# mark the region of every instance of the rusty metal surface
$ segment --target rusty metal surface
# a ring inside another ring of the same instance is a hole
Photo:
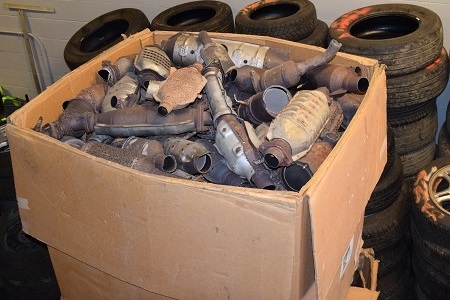
[[[339,138],[345,114],[349,120],[357,108],[347,90],[356,90],[361,93],[366,87],[355,70],[328,64],[341,46],[335,41],[322,53],[303,61],[290,61],[284,54],[268,47],[233,41],[211,39],[206,31],[202,31],[197,35],[182,33],[176,34],[162,45],[147,45],[135,54],[119,57],[114,63],[104,60],[98,73],[105,82],[83,90],[68,105],[57,121],[43,126],[42,132],[93,155],[148,173],[172,176],[221,184],[277,190],[295,190],[301,182],[308,180],[321,164]],[[315,90],[306,90],[301,77],[318,86]],[[329,89],[333,93],[346,93],[332,100]]]
[[[154,100],[160,103],[158,110],[158,113],[163,116],[167,116],[172,110],[181,109],[194,102],[198,98],[200,93],[205,85],[207,80],[201,75],[202,65],[196,62],[194,65],[174,70],[161,85],[157,91],[153,95]]]

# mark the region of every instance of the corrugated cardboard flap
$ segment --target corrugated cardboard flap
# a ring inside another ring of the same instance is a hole
[[[368,92],[372,97],[366,97],[346,131],[353,134],[344,134],[335,149],[319,169],[309,184],[306,193],[310,213],[316,278],[319,299],[344,299],[354,271],[354,258],[358,253],[361,230],[357,226],[362,226],[363,212],[371,193],[379,178],[386,162],[386,91],[384,65],[376,68]]]

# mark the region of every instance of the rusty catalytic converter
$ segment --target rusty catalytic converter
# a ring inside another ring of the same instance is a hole
[[[270,189],[276,188],[272,183],[268,172],[261,163],[262,158],[259,152],[250,141],[245,128],[239,121],[237,116],[232,107],[232,103],[230,98],[226,93],[223,86],[223,82],[229,69],[228,74],[234,71],[234,67],[229,65],[229,59],[222,59],[226,63],[221,63],[219,58],[213,57],[218,54],[223,56],[228,55],[225,51],[222,46],[213,43],[209,37],[206,31],[200,31],[199,36],[204,46],[201,55],[205,64],[204,75],[207,80],[205,90],[209,103],[214,125],[217,129],[215,139],[217,148],[220,154],[225,158],[228,168],[236,174],[245,178],[254,184],[259,188]]]
[[[45,134],[59,140],[64,136],[80,137],[86,133],[91,133],[94,129],[96,111],[93,105],[89,102],[82,99],[72,99],[74,100],[67,101],[63,103],[63,112],[55,122],[45,124],[40,131]]]
[[[320,54],[299,63],[292,61],[287,61],[273,68],[266,70],[249,66],[243,66],[232,73],[231,79],[242,91],[254,93],[260,92],[273,85],[280,85],[289,88],[296,86],[300,81],[301,77],[307,72],[332,60],[341,47],[340,43],[333,39],[330,43],[326,51]]]
[[[250,183],[246,179],[239,176],[231,171],[228,167],[225,158],[219,153],[217,149],[211,141],[204,139],[200,139],[195,142],[202,144],[210,152],[211,160],[211,168],[206,172],[202,174],[205,179],[213,183],[226,185],[246,187],[251,187]]]
[[[172,68],[174,70],[162,84],[159,88],[153,95],[154,100],[160,103],[158,109],[158,113],[162,116],[166,116],[173,110],[180,109],[185,107],[196,100],[201,92],[206,83],[206,79],[201,75],[202,65],[197,62],[190,66],[178,69]]]
[[[254,125],[259,125],[264,122],[271,122],[276,115],[287,105],[292,96],[289,90],[281,86],[270,86],[262,92],[257,93],[245,101],[240,102],[237,112],[240,117]]]
[[[367,91],[369,84],[368,78],[358,75],[354,68],[330,64],[324,64],[306,72],[303,76],[309,84],[313,85],[313,88],[327,87],[331,95],[342,94],[347,92],[364,93]]]
[[[154,164],[153,159],[145,155],[137,154],[133,151],[116,147],[111,145],[101,143],[94,141],[88,141],[81,149],[82,151],[97,157],[103,158],[105,159],[142,172],[159,175],[163,175],[167,176],[171,174],[159,170]]]
[[[134,56],[123,56],[118,58],[114,64],[111,63],[111,61],[107,60],[102,61],[102,68],[98,72],[99,76],[110,86],[112,86],[118,82],[125,74],[129,72],[133,73],[135,72],[134,65]]]
[[[294,191],[298,191],[309,181],[320,166],[333,149],[333,145],[327,142],[321,141],[316,141],[313,145],[308,153],[304,156],[290,165],[280,168],[280,177],[284,187],[288,190]]]
[[[115,137],[148,136],[179,134],[190,132],[200,132],[207,131],[212,124],[211,114],[206,110],[203,102],[197,105],[190,106],[186,108],[174,111],[166,117],[160,116],[157,112],[157,106],[152,104],[148,105],[135,105],[135,106],[98,114],[96,119],[96,123],[94,129],[97,134],[108,135]]]
[[[139,87],[136,75],[132,73],[128,73],[120,79],[116,84],[110,87],[102,102],[101,108],[101,112],[103,113],[121,108],[128,107],[135,103],[138,99],[137,92],[138,94]]]
[[[102,83],[103,84],[96,84],[92,86],[85,89],[81,90],[75,98],[80,99],[82,99],[90,103],[94,106],[97,113],[101,111],[101,105],[104,98],[106,94],[108,87],[107,85]]]
[[[170,59],[167,55],[159,46],[155,45],[147,45],[138,53],[134,61],[135,71],[138,77],[140,85],[145,89],[149,86],[150,82],[155,81],[161,81],[165,79],[169,76],[170,72],[171,63]]]
[[[177,161],[173,155],[166,155],[163,148],[162,144],[158,140],[153,140],[137,137],[128,137],[123,143],[121,148],[126,149],[132,151],[137,154],[145,155],[152,158],[154,165],[159,169],[163,171],[171,173],[175,171],[177,167]]]
[[[201,144],[196,142],[185,139],[179,138],[169,138],[163,142],[164,151],[166,155],[171,155],[176,158],[179,169],[187,173],[192,175],[201,174],[205,173],[209,171],[211,167],[211,160],[210,151]]]
[[[227,51],[228,55],[237,67],[241,67],[245,65],[249,65],[265,69],[269,69],[281,64],[288,60],[289,53],[280,49],[275,49],[265,46],[249,43],[225,39],[211,38],[212,42],[223,46]],[[204,46],[199,39],[198,35],[184,32],[179,32],[167,40],[162,42],[162,48],[172,60],[174,64],[181,67],[188,66],[196,62],[203,63],[203,59],[200,54]]]
[[[276,117],[271,123],[266,138],[268,139],[259,147],[264,156],[264,160],[267,166],[271,168],[276,168],[280,166],[287,166],[307,153],[318,137],[328,120],[330,115],[330,111],[328,101],[328,95],[325,88],[321,88],[313,91],[304,90],[296,93],[288,104]]]

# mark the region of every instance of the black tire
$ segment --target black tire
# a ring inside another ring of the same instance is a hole
[[[398,154],[394,154],[395,159],[393,164],[387,173],[383,176],[381,176],[372,193],[366,206],[365,211],[366,216],[379,212],[385,209],[391,205],[398,197],[401,191],[403,183],[403,169],[401,160]]]
[[[5,286],[5,290],[15,298],[12,299],[59,299],[60,295],[59,289],[46,245],[27,235],[23,232],[16,202],[8,201],[10,202],[0,202],[0,276],[3,280]]]
[[[441,157],[450,156],[450,137],[448,133],[446,122],[447,124],[446,120],[441,127],[438,137],[438,143],[437,158]]]
[[[132,8],[124,8],[109,12],[98,17],[89,22],[76,32],[69,40],[64,50],[64,58],[68,67],[72,70],[85,63],[104,51],[123,40],[123,35],[129,36],[150,27],[150,23],[145,14],[140,10]]]
[[[432,99],[438,97],[444,90],[446,88],[449,77],[449,62],[447,52],[445,48],[442,48],[440,55],[432,64],[416,72],[402,76],[389,78],[387,81],[387,108],[389,109],[406,107],[416,105],[427,102]]]
[[[364,217],[364,222],[362,236],[365,248],[373,248],[376,253],[394,247],[406,234],[409,224],[408,216],[409,218],[408,192],[405,185],[403,186],[400,195],[392,205],[380,212],[370,215]]]
[[[434,141],[421,148],[417,150],[407,153],[400,155],[402,162],[404,174],[404,177],[409,177],[414,176],[426,165],[432,161],[435,157],[437,147]]]
[[[423,258],[427,265],[433,268],[441,271],[445,274],[450,276],[450,248],[445,248],[438,245],[433,242],[428,240],[428,237],[421,234],[415,223],[411,221],[411,235],[413,243],[413,248],[415,252]]]
[[[380,251],[377,253],[375,253],[375,259],[379,260],[378,273],[378,277],[382,277],[385,276],[399,267],[404,257],[404,256],[408,255],[409,248],[408,250],[406,239],[404,238],[399,241],[395,246],[389,249],[384,251]]]
[[[450,248],[450,201],[446,200],[439,193],[445,192],[448,188],[450,183],[447,179],[450,172],[450,157],[443,157],[432,161],[423,167],[419,173],[413,187],[415,201],[412,207],[412,220],[415,224],[421,236],[425,237],[430,241],[444,248]]]
[[[317,22],[314,31],[309,35],[305,38],[298,40],[297,42],[305,44],[318,46],[320,47],[327,48],[328,44],[329,27],[328,26],[325,22],[321,20],[317,20]]]
[[[436,269],[430,266],[417,251],[413,248],[412,263],[415,279],[420,288],[426,296],[430,297],[430,299],[447,299],[450,294],[450,276],[445,274],[440,271],[440,269]]]
[[[154,30],[179,31],[188,31],[197,32],[203,30],[210,32],[219,32],[230,33],[234,32],[234,21],[231,7],[226,3],[218,1],[193,1],[174,6],[161,12],[152,20],[151,24]]]
[[[396,151],[401,155],[412,152],[421,148],[434,141],[438,130],[438,117],[435,99],[428,103],[429,105],[417,111],[403,115],[397,115],[395,118],[389,117],[389,122],[392,126],[395,138]]]
[[[255,35],[270,36],[292,41],[298,41],[307,37],[315,31],[317,20],[317,16],[315,7],[313,3],[307,0],[277,0],[275,1],[268,1],[256,2],[242,8],[236,16],[235,20],[237,33],[250,34]]]
[[[431,299],[427,296],[424,293],[420,287],[417,282],[414,282],[412,287],[412,300],[433,300],[435,299]]]
[[[38,267],[46,266],[41,270],[44,273],[48,273],[52,268],[46,245],[27,235],[23,232],[16,202],[9,201],[7,202],[0,202],[0,266],[1,264],[0,273],[4,279],[12,276],[21,279],[29,278],[29,276],[34,276],[37,274],[30,274],[29,269],[40,269]]]
[[[411,272],[411,268],[410,255],[405,255],[402,260],[399,266],[391,272],[382,277],[378,277],[377,284],[377,288],[380,292],[378,300],[392,300],[409,299],[411,278],[410,276]]]
[[[5,131],[5,124],[0,127],[0,187],[0,201],[16,201],[16,197],[12,165],[10,151]]]
[[[386,73],[388,77],[404,75],[415,72],[431,64],[438,57],[443,46],[443,32],[441,20],[437,14],[430,10],[420,6],[405,4],[381,4],[360,8],[349,12],[341,16],[330,25],[330,37],[342,43],[341,51],[374,58],[387,66]]]

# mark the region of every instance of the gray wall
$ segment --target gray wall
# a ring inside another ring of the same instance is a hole
[[[44,0],[9,0],[1,1],[0,12],[0,31],[20,31],[20,25],[17,11],[11,10],[4,7],[4,2],[55,7],[56,13],[50,13],[30,12],[26,13],[30,32],[42,41],[47,51],[53,75],[56,81],[69,71],[63,59],[63,50],[68,40],[78,29],[91,20],[102,14],[118,8],[129,7],[138,8],[144,12],[150,21],[159,13],[165,9],[188,1],[176,0],[161,1],[141,0],[129,0],[123,3],[118,0],[58,0],[54,1]],[[23,38],[18,36],[0,34],[0,83],[8,93],[22,98],[26,93],[32,98],[36,96],[36,91],[27,56],[25,43]],[[312,0],[316,7],[318,18],[323,20],[329,24],[344,13],[357,8],[369,5],[393,2],[414,4],[426,7],[439,14],[444,24],[444,46],[450,50],[450,0],[405,1],[353,0],[341,1],[319,0]],[[438,99],[438,105],[440,124],[445,118],[445,111],[450,94],[450,89],[448,85],[446,90]],[[249,0],[240,1],[239,0],[224,1],[229,3],[235,14],[242,8],[255,1]],[[38,57],[40,75],[46,86],[51,84],[48,72],[42,63],[44,57]]]

